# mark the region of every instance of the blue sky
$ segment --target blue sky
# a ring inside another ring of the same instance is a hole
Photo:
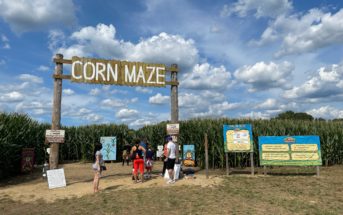
[[[179,64],[179,100],[180,120],[198,117],[269,118],[287,110],[306,112],[316,117],[321,117],[326,119],[343,118],[343,8],[343,1],[300,0],[296,1],[278,0],[193,1],[179,0],[162,1],[158,0],[136,1],[132,0],[118,1],[101,1],[61,0],[57,1],[43,0],[24,1],[0,0],[0,111],[26,113],[33,118],[42,122],[51,122],[53,86],[52,74],[54,69],[53,56],[57,53],[63,54],[65,59],[69,59],[73,56],[169,64],[175,63]],[[124,123],[134,128],[170,119],[170,87],[162,88],[151,88],[95,85],[72,83],[68,80],[63,80],[62,125],[75,125],[109,123]],[[70,74],[70,66],[64,66],[64,74]]]

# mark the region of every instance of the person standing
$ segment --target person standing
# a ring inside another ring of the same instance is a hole
[[[144,178],[143,176],[144,174],[144,163],[143,156],[145,152],[145,150],[142,146],[138,145],[140,144],[140,140],[138,139],[137,138],[134,142],[135,145],[132,147],[131,152],[130,154],[132,159],[133,159],[134,171],[135,182],[143,182]],[[138,178],[138,169],[140,172],[140,181]]]
[[[167,157],[165,161],[166,161],[166,168],[168,171],[169,176],[169,180],[166,182],[169,184],[175,183],[174,176],[174,169],[176,158],[177,153],[176,150],[176,144],[172,141],[172,137],[171,136],[167,136],[167,142],[168,140],[167,147]]]
[[[153,167],[153,163],[154,151],[152,149],[150,144],[147,144],[148,151],[147,149],[146,154],[146,161],[147,177],[150,178],[151,178],[152,169]]]
[[[102,167],[104,163],[102,154],[101,153],[102,146],[101,144],[97,144],[94,149],[95,153],[94,154],[95,158],[95,162],[92,167],[93,167],[94,172],[93,189],[94,193],[99,191],[99,182],[101,177]]]
[[[163,147],[163,167],[161,176],[164,177],[164,175],[166,171],[166,159],[168,155],[167,153],[168,153],[167,149],[168,139],[167,141],[168,136],[166,136],[165,139],[165,143]]]

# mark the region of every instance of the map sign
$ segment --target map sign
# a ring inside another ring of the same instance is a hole
[[[322,165],[321,152],[320,144],[320,140],[319,136],[260,136],[259,139],[260,163],[261,166],[270,165],[282,165],[289,166],[315,166]]]
[[[239,125],[225,125],[223,126],[224,146],[225,152],[252,152],[253,150],[252,129],[252,128],[251,124],[243,124]]]
[[[117,141],[116,137],[102,137],[100,138],[100,142],[102,145],[101,153],[103,156],[103,160],[105,161],[109,161],[116,160],[116,155]]]

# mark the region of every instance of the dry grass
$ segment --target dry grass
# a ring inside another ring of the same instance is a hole
[[[335,166],[321,169],[321,177],[314,177],[314,168],[275,168],[271,170],[272,175],[264,176],[260,174],[253,177],[247,174],[235,174],[228,177],[222,176],[225,172],[220,170],[212,171],[210,179],[206,180],[202,172],[198,173],[196,180],[181,180],[173,185],[166,185],[163,179],[157,176],[153,179],[142,184],[133,184],[130,178],[131,167],[122,167],[118,164],[108,164],[109,170],[101,182],[102,192],[95,194],[91,194],[91,171],[88,170],[90,164],[69,164],[64,166],[66,174],[68,186],[62,189],[49,190],[46,183],[40,179],[38,174],[32,176],[33,178],[23,176],[15,178],[8,182],[2,182],[0,189],[0,210],[4,214],[343,214],[343,166]],[[286,172],[290,174],[280,174]]]

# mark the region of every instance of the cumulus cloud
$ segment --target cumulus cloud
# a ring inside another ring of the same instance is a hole
[[[10,49],[11,48],[10,45],[9,40],[6,35],[2,34],[1,36],[2,46],[3,49]]]
[[[291,89],[284,92],[283,97],[290,99],[300,99],[305,98],[312,99],[317,99],[319,98],[326,99],[330,97],[333,99],[337,96],[342,95],[342,89],[343,85],[341,85],[341,81],[343,78],[343,64],[338,65],[334,64],[327,67],[322,67],[318,70],[316,75],[312,77],[303,84],[299,86],[296,86]],[[319,100],[315,100],[316,103]]]
[[[103,106],[112,107],[120,107],[125,106],[125,104],[122,100],[116,99],[106,99],[101,102],[101,103]]]
[[[328,119],[339,118],[343,118],[343,110],[338,109],[327,105],[328,106],[325,106],[318,108],[311,109],[307,111],[306,112],[316,118],[323,118]]]
[[[14,1],[10,0],[2,0],[0,3],[0,16],[9,24],[11,28],[14,32],[19,33],[35,30],[39,30],[43,29],[47,27],[65,25],[69,26],[75,22],[75,7],[72,0],[61,0],[57,1],[51,0],[33,0],[29,1],[23,0],[18,0]]]
[[[66,95],[73,95],[75,92],[71,89],[63,89],[63,93]]]
[[[46,66],[42,65],[40,65],[37,70],[39,71],[43,71],[44,72],[49,71],[50,68]]]
[[[133,61],[141,61],[149,63],[162,63],[168,65],[176,63],[183,68],[190,68],[198,61],[198,50],[195,48],[194,41],[190,39],[185,39],[178,35],[171,35],[163,32],[149,38],[142,39],[136,44],[117,39],[116,36],[116,28],[112,25],[106,25],[101,23],[96,26],[87,26],[73,33],[69,38],[69,42],[71,45],[60,44],[60,47],[54,49],[54,52],[63,54],[66,58],[70,58],[73,56],[97,56],[103,58],[108,58],[123,59]],[[51,44],[57,44],[61,35],[55,32],[50,35]]]
[[[124,119],[136,117],[138,115],[138,111],[137,110],[124,108],[124,109],[119,110],[115,115],[117,118]]]
[[[19,77],[20,80],[28,82],[40,84],[43,83],[43,79],[40,77],[34,75],[28,74],[21,74]]]
[[[223,17],[228,16],[234,14],[238,15],[240,17],[246,17],[250,12],[253,13],[256,18],[265,17],[275,17],[279,15],[279,14],[283,14],[286,13],[292,9],[292,4],[290,1],[286,0],[264,0],[262,4],[260,0],[237,0],[239,1],[230,5],[224,5],[222,9],[220,14],[222,18]]]
[[[170,101],[170,97],[168,96],[164,96],[160,93],[157,93],[157,94],[149,98],[149,103],[151,104],[155,104],[159,105],[168,103]]]
[[[188,73],[185,73],[182,78],[181,86],[184,88],[193,89],[223,89],[228,87],[232,83],[230,71],[229,73],[224,66],[216,67],[214,67],[207,63],[203,63],[205,64],[196,64],[193,68],[192,72]]]
[[[270,118],[270,114],[268,113],[260,112],[256,112],[252,111],[248,113],[242,113],[241,112],[240,117],[244,118],[255,119],[268,119]]]
[[[138,92],[144,93],[148,93],[148,94],[152,93],[152,90],[146,87],[135,87],[135,90]]]
[[[273,98],[268,98],[268,99],[260,103],[255,106],[256,109],[273,109],[278,107],[279,105],[277,100]]]
[[[99,95],[101,91],[100,89],[96,88],[92,89],[91,90],[89,93],[90,95],[95,96]]]
[[[19,93],[21,92],[14,91],[12,92],[6,93],[2,95],[0,95],[0,102],[18,102],[23,100],[24,98],[23,94]]]
[[[279,64],[273,62],[267,63],[262,61],[255,64],[251,66],[246,65],[240,68],[235,71],[234,76],[239,80],[245,83],[250,85],[249,92],[253,92],[261,90],[267,90],[271,88],[280,88],[285,89],[289,88],[289,81],[291,78],[292,71],[294,70],[294,66],[289,62],[285,61]]]

